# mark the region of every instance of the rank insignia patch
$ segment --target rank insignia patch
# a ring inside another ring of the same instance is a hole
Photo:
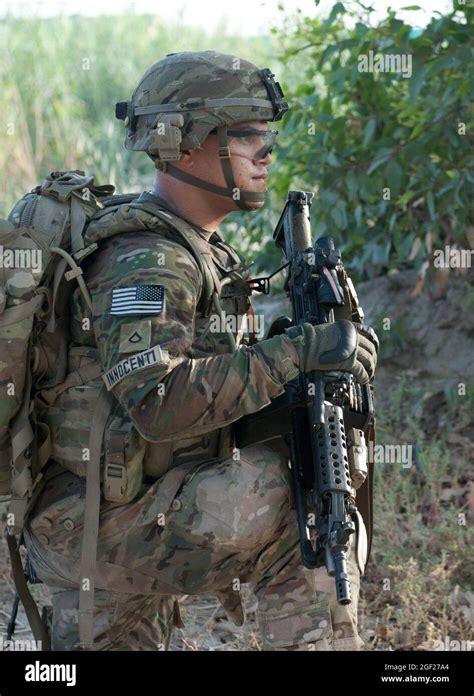
[[[120,334],[119,353],[130,353],[149,348],[151,344],[151,319],[141,319],[141,320],[125,323],[120,328]]]

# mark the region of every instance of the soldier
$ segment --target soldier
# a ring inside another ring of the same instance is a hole
[[[267,173],[276,132],[267,128],[268,121],[279,120],[288,107],[271,73],[237,57],[213,51],[172,53],[152,66],[139,82],[131,101],[117,104],[117,115],[127,125],[126,148],[148,152],[157,169],[153,192],[144,192],[137,201],[110,206],[88,225],[88,242],[102,239],[99,248],[84,265],[84,276],[92,298],[92,313],[76,289],[71,304],[70,370],[97,360],[114,407],[105,427],[100,512],[95,533],[86,481],[76,471],[71,453],[84,448],[100,429],[101,403],[93,403],[97,379],[79,390],[63,390],[49,421],[54,443],[45,486],[37,500],[25,530],[25,540],[35,572],[53,591],[52,649],[153,650],[168,648],[173,626],[180,624],[177,596],[215,593],[237,625],[244,622],[238,583],[250,583],[258,601],[257,619],[264,650],[353,650],[363,645],[357,631],[357,601],[361,571],[351,542],[348,564],[354,601],[348,606],[337,605],[333,581],[324,568],[309,570],[302,565],[286,457],[261,444],[236,451],[231,424],[269,404],[300,371],[347,369],[363,384],[373,376],[377,349],[352,322],[341,321],[255,342],[244,339],[240,319],[251,311],[245,261],[220,237],[218,226],[232,210],[256,210],[264,205]],[[238,317],[231,331],[224,319]]]

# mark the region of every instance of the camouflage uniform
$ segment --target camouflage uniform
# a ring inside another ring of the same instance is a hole
[[[352,546],[348,561],[354,603],[343,608],[336,603],[334,583],[324,568],[310,571],[302,566],[286,458],[261,444],[234,452],[231,423],[268,405],[299,372],[299,354],[293,341],[285,334],[253,344],[244,342],[239,325],[232,328],[233,342],[223,328],[210,327],[215,315],[200,301],[205,280],[197,262],[161,218],[143,225],[136,211],[124,203],[93,219],[88,228],[88,243],[106,238],[82,268],[92,299],[92,312],[78,290],[72,297],[68,367],[70,372],[98,361],[117,403],[103,454],[114,463],[129,461],[130,500],[126,502],[101,498],[95,584],[94,649],[159,649],[168,647],[172,628],[180,623],[177,596],[215,593],[236,623],[245,620],[238,590],[239,583],[250,582],[258,600],[258,622],[265,649],[358,649],[357,606],[360,572]],[[148,69],[130,101],[118,103],[116,114],[127,125],[126,148],[145,151],[162,171],[182,179],[182,172],[168,162],[179,159],[181,150],[198,148],[215,128],[227,187],[214,187],[215,194],[233,197],[234,185],[226,127],[248,120],[278,120],[288,107],[271,73],[228,55],[208,52],[172,54]],[[79,648],[78,609],[82,578],[80,564],[84,522],[86,461],[80,459],[93,419],[98,380],[63,391],[43,418],[52,433],[54,464],[25,529],[25,540],[36,572],[53,590],[52,646],[55,650]],[[241,317],[250,311],[248,276],[237,254],[219,235],[193,226],[218,279],[232,280],[221,288],[220,304],[226,315]],[[163,304],[152,313],[122,312],[114,290],[138,286],[155,296],[159,285]],[[264,192],[242,192],[239,208],[264,199]],[[186,182],[209,190],[209,185],[194,177]],[[109,224],[114,232],[101,234]]]
[[[258,599],[258,622],[265,649],[358,649],[361,643],[357,633],[357,602],[360,572],[352,555],[349,560],[354,602],[346,608],[336,604],[334,582],[323,568],[312,572],[302,567],[295,514],[292,505],[286,458],[261,444],[234,453],[230,445],[225,456],[219,456],[219,444],[228,434],[230,422],[258,410],[284,391],[284,384],[298,375],[296,351],[287,337],[281,335],[251,346],[243,344],[231,354],[225,334],[210,331],[210,319],[196,310],[202,280],[192,255],[177,243],[147,231],[116,236],[105,242],[84,273],[93,295],[93,316],[77,291],[72,302],[72,338],[83,346],[84,359],[98,347],[104,372],[137,349],[137,344],[127,345],[129,336],[139,337],[138,351],[158,345],[170,354],[170,364],[154,365],[125,377],[113,388],[113,394],[130,415],[147,448],[144,461],[145,481],[139,494],[128,506],[102,501],[99,532],[94,645],[96,649],[161,649],[168,646],[172,627],[180,622],[176,596],[215,592],[237,624],[244,621],[236,581],[251,583]],[[80,549],[84,510],[85,482],[70,472],[62,473],[49,480],[24,531],[30,555],[39,575],[53,590],[53,649],[78,649],[77,617]],[[140,283],[164,285],[165,309],[155,316],[115,316],[110,313],[112,289]],[[87,418],[87,402],[67,395],[59,403],[55,419],[66,441],[57,440],[53,456],[67,465],[68,450],[75,444],[67,441],[68,423]],[[235,263],[235,254],[216,234],[200,230],[223,276]],[[240,314],[250,306],[248,296],[221,298],[227,314]],[[91,331],[82,330],[86,318],[91,318]],[[159,383],[165,384],[165,394],[156,394]]]

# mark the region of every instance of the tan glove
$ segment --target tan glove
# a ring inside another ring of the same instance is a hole
[[[304,372],[339,370],[351,372],[360,384],[367,384],[372,378],[376,367],[379,344],[378,338],[372,328],[363,324],[357,324],[344,319],[332,323],[328,323],[315,326],[305,323],[285,330],[286,335],[290,338],[298,353],[300,370]]]

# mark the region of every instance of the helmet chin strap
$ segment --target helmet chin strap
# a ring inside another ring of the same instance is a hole
[[[243,191],[238,188],[235,183],[231,162],[231,156],[228,145],[227,134],[227,126],[222,126],[217,128],[217,133],[219,146],[218,152],[227,188],[215,185],[185,172],[172,165],[168,162],[155,159],[155,167],[159,170],[189,184],[217,194],[223,196],[232,198],[240,209],[248,211],[255,209],[249,204],[253,202],[264,202],[266,197],[266,192]]]

